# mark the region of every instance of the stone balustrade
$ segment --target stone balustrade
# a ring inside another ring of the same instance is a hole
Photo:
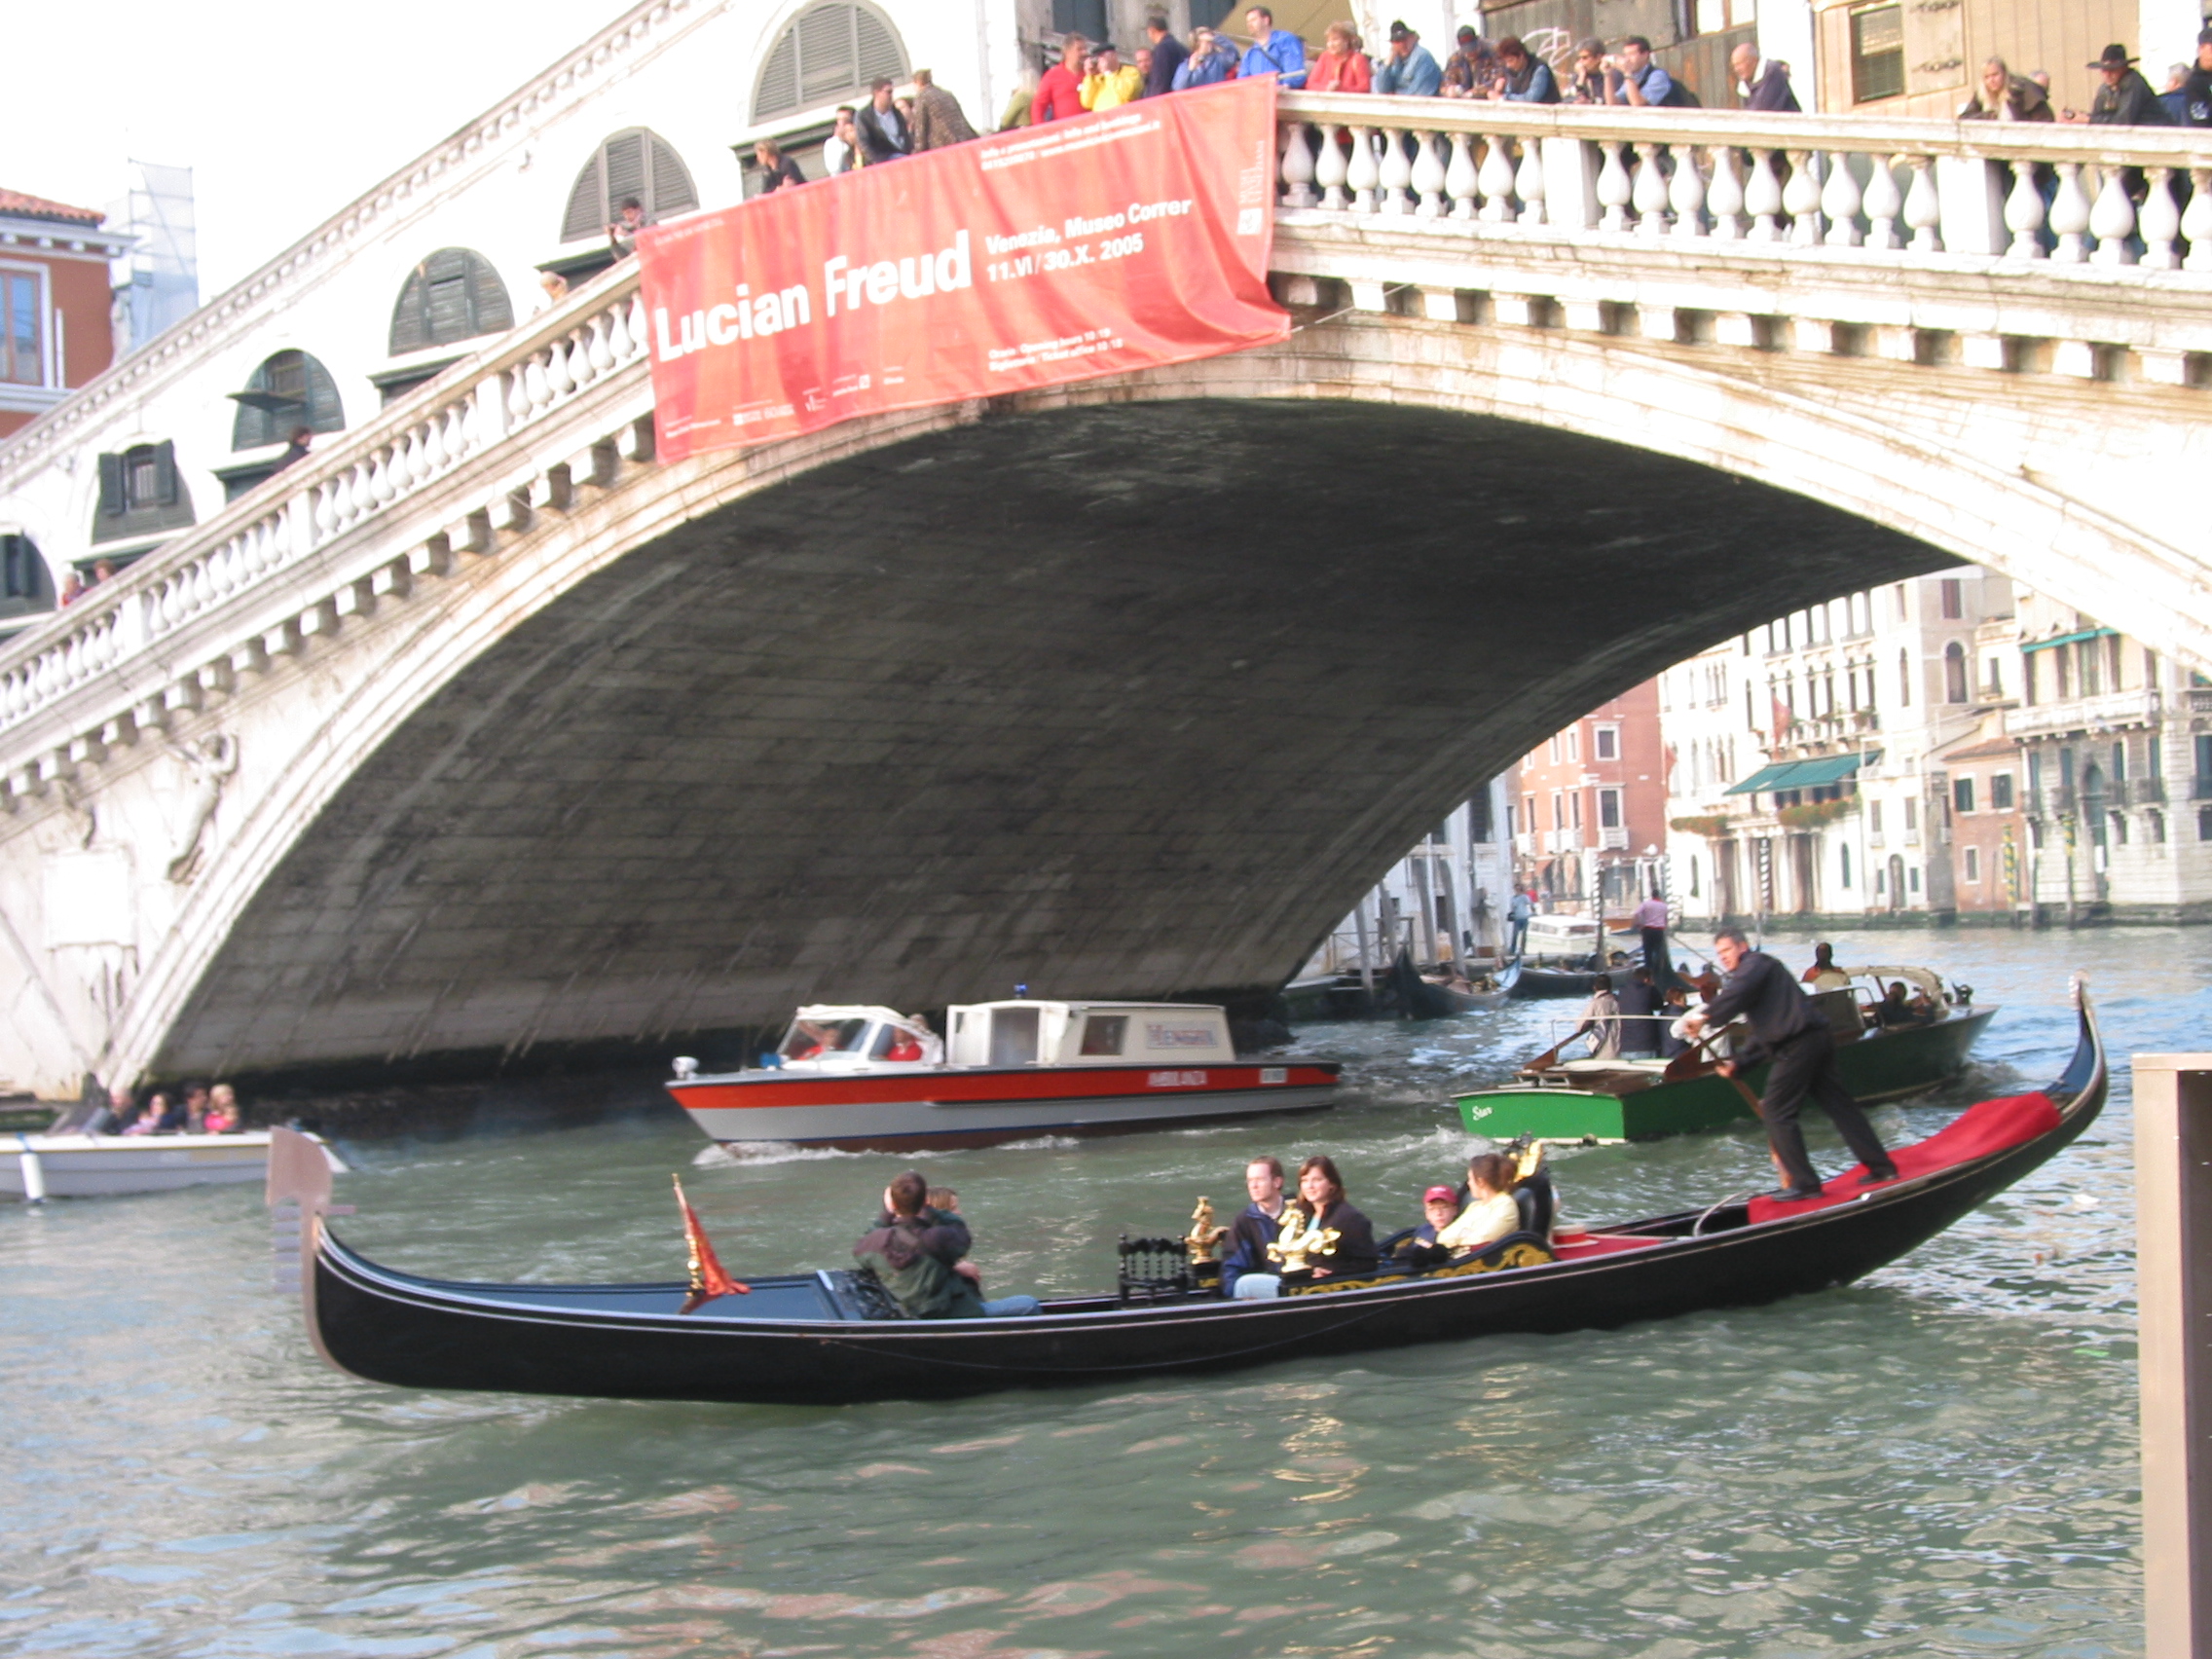
[[[1883,120],[1676,109],[1648,111],[1296,92],[1282,97],[1281,203],[1289,209],[1443,221],[1487,234],[1534,231],[1632,236],[1702,246],[1848,250],[1900,265],[1946,256],[2212,272],[2212,143],[2174,129]]]
[[[161,654],[166,642],[204,613],[224,608],[252,619],[255,594],[322,550],[399,509],[427,487],[474,465],[487,473],[486,504],[427,537],[402,560],[376,549],[366,574],[342,570],[330,594],[253,631],[208,662],[164,666],[165,683],[130,715],[106,722],[105,743],[129,739],[129,727],[162,723],[167,710],[196,704],[202,690],[225,690],[236,674],[260,667],[445,563],[455,552],[487,552],[500,532],[525,529],[535,505],[562,506],[579,483],[606,481],[619,461],[649,456],[649,434],[628,432],[629,456],[593,451],[550,468],[531,463],[514,479],[502,447],[538,424],[594,386],[645,358],[646,340],[633,266],[451,368],[364,426],[346,433],[18,641],[0,658],[0,732],[19,723],[90,682]],[[36,766],[6,779],[10,795],[37,789],[48,780]],[[50,755],[42,764],[51,773],[63,759]]]

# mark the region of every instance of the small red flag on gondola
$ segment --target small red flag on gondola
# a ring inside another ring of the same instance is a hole
[[[750,1286],[730,1277],[720,1264],[699,1220],[683,1192],[680,1177],[672,1176],[679,1204],[682,1214],[687,1245],[690,1294],[678,1311],[685,1315],[707,1303],[721,1296],[750,1294]]]

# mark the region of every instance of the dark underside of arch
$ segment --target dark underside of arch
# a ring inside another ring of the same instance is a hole
[[[463,1064],[539,1045],[670,1041],[781,1017],[802,998],[931,1006],[1002,994],[1125,996],[1278,983],[1367,884],[1454,801],[1565,721],[1695,649],[1799,605],[1951,563],[1935,548],[1811,500],[1671,458],[1495,419],[1376,405],[1198,400],[1001,417],[823,467],[639,548],[506,636],[373,752],[251,903],[172,1032],[161,1068],[245,1071],[443,1056]]]

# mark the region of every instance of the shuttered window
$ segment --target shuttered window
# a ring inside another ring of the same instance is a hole
[[[304,351],[285,350],[265,360],[252,374],[243,392],[230,394],[239,404],[233,430],[233,451],[251,449],[288,441],[293,431],[303,426],[316,433],[342,430],[345,424],[339,391],[332,377],[319,361]]]
[[[506,330],[514,324],[507,293],[492,263],[471,249],[448,247],[431,254],[411,273],[393,313],[388,348],[394,355]]]
[[[674,148],[656,134],[643,128],[619,132],[605,140],[573,183],[564,217],[561,240],[565,242],[602,238],[623,201],[636,198],[645,209],[646,223],[656,223],[696,209],[699,203],[690,174]]]
[[[909,69],[902,41],[888,18],[872,6],[832,1],[804,10],[781,35],[768,55],[757,84],[752,115],[756,126],[794,113],[851,100],[877,79],[905,80]]]
[[[40,277],[31,272],[0,271],[0,382],[39,387],[45,383],[44,339]]]
[[[178,470],[172,443],[164,441],[98,457],[99,495],[91,540],[96,543],[126,539],[164,530],[190,526],[194,521],[193,508]]]

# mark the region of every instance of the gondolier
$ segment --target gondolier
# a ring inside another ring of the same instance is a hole
[[[1832,1035],[1819,1006],[1802,992],[1787,968],[1776,959],[1751,949],[1742,932],[1726,928],[1715,933],[1715,954],[1727,976],[1719,995],[1682,1023],[1692,1036],[1744,1014],[1751,1024],[1754,1048],[1720,1064],[1722,1075],[1734,1076],[1738,1064],[1770,1055],[1772,1065],[1760,1108],[1772,1148],[1788,1183],[1780,1196],[1790,1201],[1822,1197],[1821,1183],[1807,1153],[1796,1116],[1809,1092],[1834,1122],[1853,1152],[1866,1167],[1866,1185],[1897,1178],[1896,1165],[1858,1104],[1839,1080]]]
[[[1634,912],[1634,923],[1640,929],[1644,967],[1651,974],[1651,983],[1660,995],[1675,981],[1668,947],[1669,907],[1657,891],[1653,889]]]

